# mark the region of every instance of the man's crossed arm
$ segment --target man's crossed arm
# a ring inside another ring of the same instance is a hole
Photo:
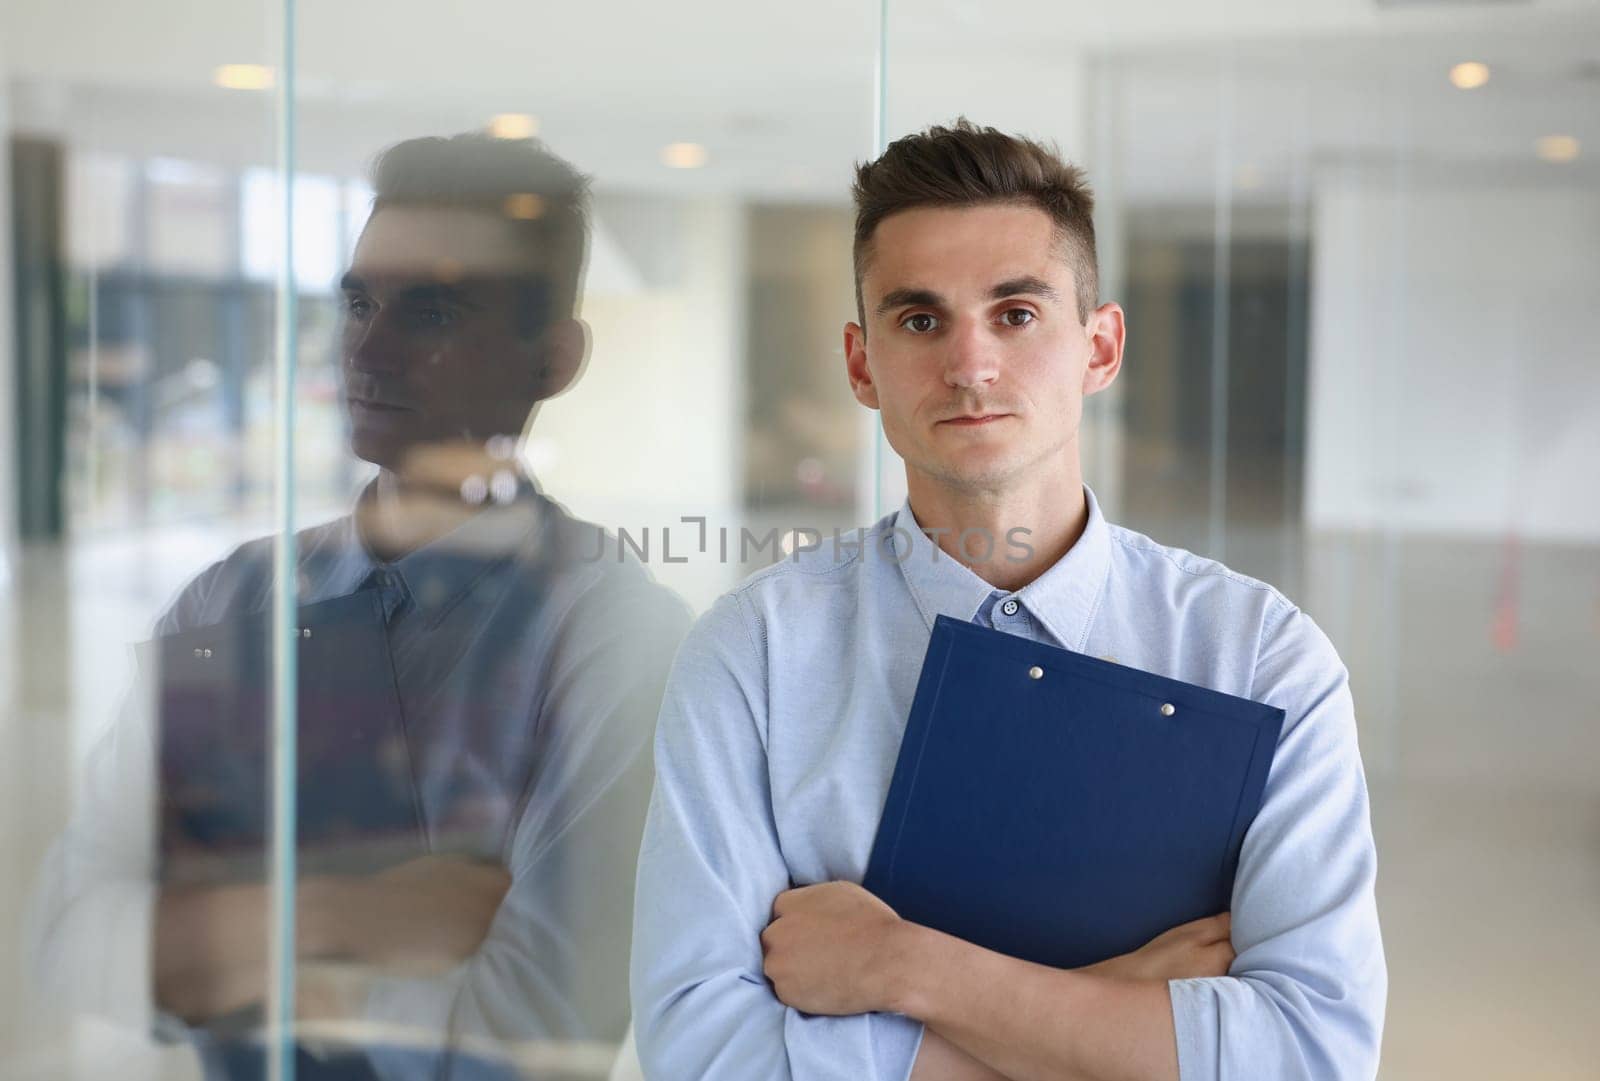
[[[856,884],[836,882],[785,891],[773,903],[773,920],[761,935],[765,971],[782,1003],[807,1013],[831,1016],[893,1011],[922,1021],[927,1029],[910,1081],[1025,1081],[1068,1078],[1079,1081],[1177,1081],[1178,1060],[1167,980],[1224,975],[1234,958],[1227,914],[1189,923],[1165,933],[1137,951],[1084,969],[1063,970],[1021,961],[900,919],[887,905]]]

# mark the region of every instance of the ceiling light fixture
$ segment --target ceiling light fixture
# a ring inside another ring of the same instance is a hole
[[[509,218],[526,221],[535,220],[541,217],[545,210],[545,202],[537,193],[523,192],[507,196],[503,203],[504,214]]]
[[[697,143],[680,142],[666,145],[661,152],[661,161],[670,168],[691,169],[703,167],[709,158],[705,147]]]
[[[514,113],[504,113],[494,116],[489,122],[488,131],[495,138],[511,140],[532,138],[537,135],[539,128],[538,119],[530,114]]]
[[[1564,163],[1574,161],[1580,154],[1580,144],[1578,139],[1569,135],[1558,134],[1542,136],[1536,140],[1536,151],[1539,157],[1545,161],[1555,163]]]
[[[1458,89],[1469,90],[1480,88],[1490,80],[1490,70],[1487,64],[1476,61],[1468,61],[1454,65],[1450,70],[1449,77],[1452,84]]]
[[[275,83],[275,75],[272,68],[258,64],[235,63],[218,66],[213,73],[213,84],[224,89],[257,91],[271,89]]]

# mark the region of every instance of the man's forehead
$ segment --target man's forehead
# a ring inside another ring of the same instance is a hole
[[[1002,204],[976,207],[916,208],[887,216],[874,231],[863,275],[863,288],[869,301],[893,291],[920,289],[948,295],[987,294],[999,283],[1031,279],[1050,283],[1061,296],[1071,296],[1074,276],[1064,254],[1059,233],[1049,215],[1033,206]]]
[[[539,253],[526,243],[526,233],[503,216],[489,209],[418,205],[390,205],[379,208],[368,221],[357,244],[352,261],[351,272],[368,279],[452,281],[499,278],[543,269]]]

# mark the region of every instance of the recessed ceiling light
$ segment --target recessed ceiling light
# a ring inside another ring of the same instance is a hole
[[[539,130],[538,119],[532,115],[517,113],[505,113],[494,116],[489,123],[488,131],[495,138],[511,140],[533,138]]]
[[[1490,73],[1489,65],[1476,61],[1468,61],[1454,65],[1450,70],[1449,77],[1452,84],[1458,89],[1469,90],[1484,86],[1489,81]]]
[[[272,68],[257,64],[225,64],[216,68],[213,73],[213,84],[221,88],[237,90],[264,90],[272,88],[275,82],[275,76]]]
[[[526,192],[508,195],[502,204],[505,216],[518,220],[536,220],[543,215],[545,208],[544,200],[536,193]]]
[[[1580,143],[1575,137],[1568,135],[1545,135],[1536,140],[1536,151],[1539,157],[1548,162],[1563,163],[1575,160],[1580,154]]]
[[[708,153],[705,147],[697,143],[680,142],[666,145],[661,152],[661,159],[664,164],[672,168],[687,169],[699,168],[705,165],[708,159]]]

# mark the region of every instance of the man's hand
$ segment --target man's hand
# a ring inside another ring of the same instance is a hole
[[[414,859],[364,879],[348,880],[340,900],[346,910],[331,914],[345,926],[338,937],[353,948],[340,954],[375,966],[427,974],[445,971],[471,955],[481,944],[511,884],[511,876],[499,865],[463,857],[430,855]]]
[[[1235,955],[1229,937],[1231,921],[1229,912],[1184,924],[1161,934],[1139,949],[1079,970],[1115,979],[1164,983],[1168,980],[1226,975]],[[945,1039],[940,1033],[930,1027],[926,1032],[909,1081],[1005,1081],[1003,1075]]]
[[[312,1014],[337,1015],[350,995],[350,972],[387,969],[426,975],[448,970],[478,950],[512,882],[503,867],[468,858],[428,855],[368,877],[307,876],[296,889],[297,958],[302,962],[337,961],[351,965],[336,983],[306,987]],[[255,883],[212,887],[171,887],[161,890],[156,911],[153,974],[155,1001],[163,1008],[195,1024],[261,1001],[266,983],[266,887]]]
[[[1089,966],[1081,971],[1121,979],[1165,982],[1174,979],[1226,976],[1235,956],[1230,937],[1231,913],[1224,913],[1180,925],[1163,933],[1135,951]]]
[[[886,1009],[889,995],[884,982],[903,922],[886,904],[857,884],[838,881],[786,891],[774,900],[772,921],[761,935],[765,973],[779,999],[788,1006],[811,1014],[852,1015]]]

